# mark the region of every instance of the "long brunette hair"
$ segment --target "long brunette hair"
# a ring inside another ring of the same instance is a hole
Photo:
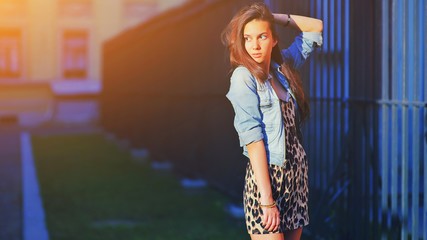
[[[223,43],[227,46],[230,54],[230,61],[232,69],[233,70],[239,66],[243,65],[256,77],[258,81],[264,82],[268,77],[268,73],[264,71],[260,64],[253,60],[245,48],[244,35],[244,28],[247,23],[253,20],[260,20],[268,22],[270,28],[272,32],[273,37],[278,40],[278,35],[274,25],[274,18],[271,12],[265,4],[261,2],[256,2],[241,9],[232,19],[222,34]],[[272,60],[281,65],[281,70],[288,80],[291,88],[295,95],[299,108],[299,112],[301,116],[301,121],[305,120],[309,114],[309,107],[308,100],[305,96],[300,76],[297,70],[283,60],[279,46],[277,44],[272,50]]]

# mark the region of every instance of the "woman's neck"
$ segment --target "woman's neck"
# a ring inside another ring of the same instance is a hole
[[[262,67],[264,71],[268,76],[269,74],[270,68],[270,64],[271,60],[267,60],[262,63]]]

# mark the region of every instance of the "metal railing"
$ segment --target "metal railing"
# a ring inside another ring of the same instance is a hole
[[[381,174],[382,186],[381,193],[382,197],[381,206],[383,214],[382,220],[391,228],[390,215],[395,215],[399,217],[401,224],[401,239],[407,239],[410,234],[412,239],[427,239],[427,199],[424,195],[427,191],[427,175],[426,113],[426,86],[425,82],[426,50],[425,42],[426,16],[427,5],[425,1],[399,0],[388,1],[382,0],[382,29],[381,33],[382,59],[382,88],[380,101],[382,133],[380,138],[381,146],[380,158],[382,170]]]
[[[309,80],[307,86],[311,101],[311,117],[305,128],[305,142],[310,162],[310,171],[311,201],[315,203],[313,207],[311,230],[314,236],[322,236],[328,239],[396,239],[427,239],[427,199],[424,194],[427,190],[427,141],[426,58],[426,15],[427,9],[425,1],[400,0],[366,1],[332,0],[310,0],[310,14],[324,21],[324,45],[311,62]],[[326,234],[334,231],[335,235]]]

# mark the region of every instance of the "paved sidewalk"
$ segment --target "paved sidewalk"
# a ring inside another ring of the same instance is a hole
[[[21,240],[22,238],[22,189],[22,181],[20,151],[20,128],[13,126],[0,126],[0,240]]]
[[[23,208],[22,179],[21,132],[26,130],[32,134],[41,135],[69,134],[101,132],[99,127],[91,125],[77,126],[45,126],[28,129],[12,124],[0,124],[0,240],[23,240],[23,215],[24,217]]]

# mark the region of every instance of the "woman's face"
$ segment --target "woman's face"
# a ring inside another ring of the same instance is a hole
[[[271,54],[273,48],[278,42],[273,38],[271,30],[267,21],[260,20],[256,20],[256,19],[249,22],[245,25],[243,33],[244,35],[245,49],[249,54],[257,63],[262,64],[270,64]]]

